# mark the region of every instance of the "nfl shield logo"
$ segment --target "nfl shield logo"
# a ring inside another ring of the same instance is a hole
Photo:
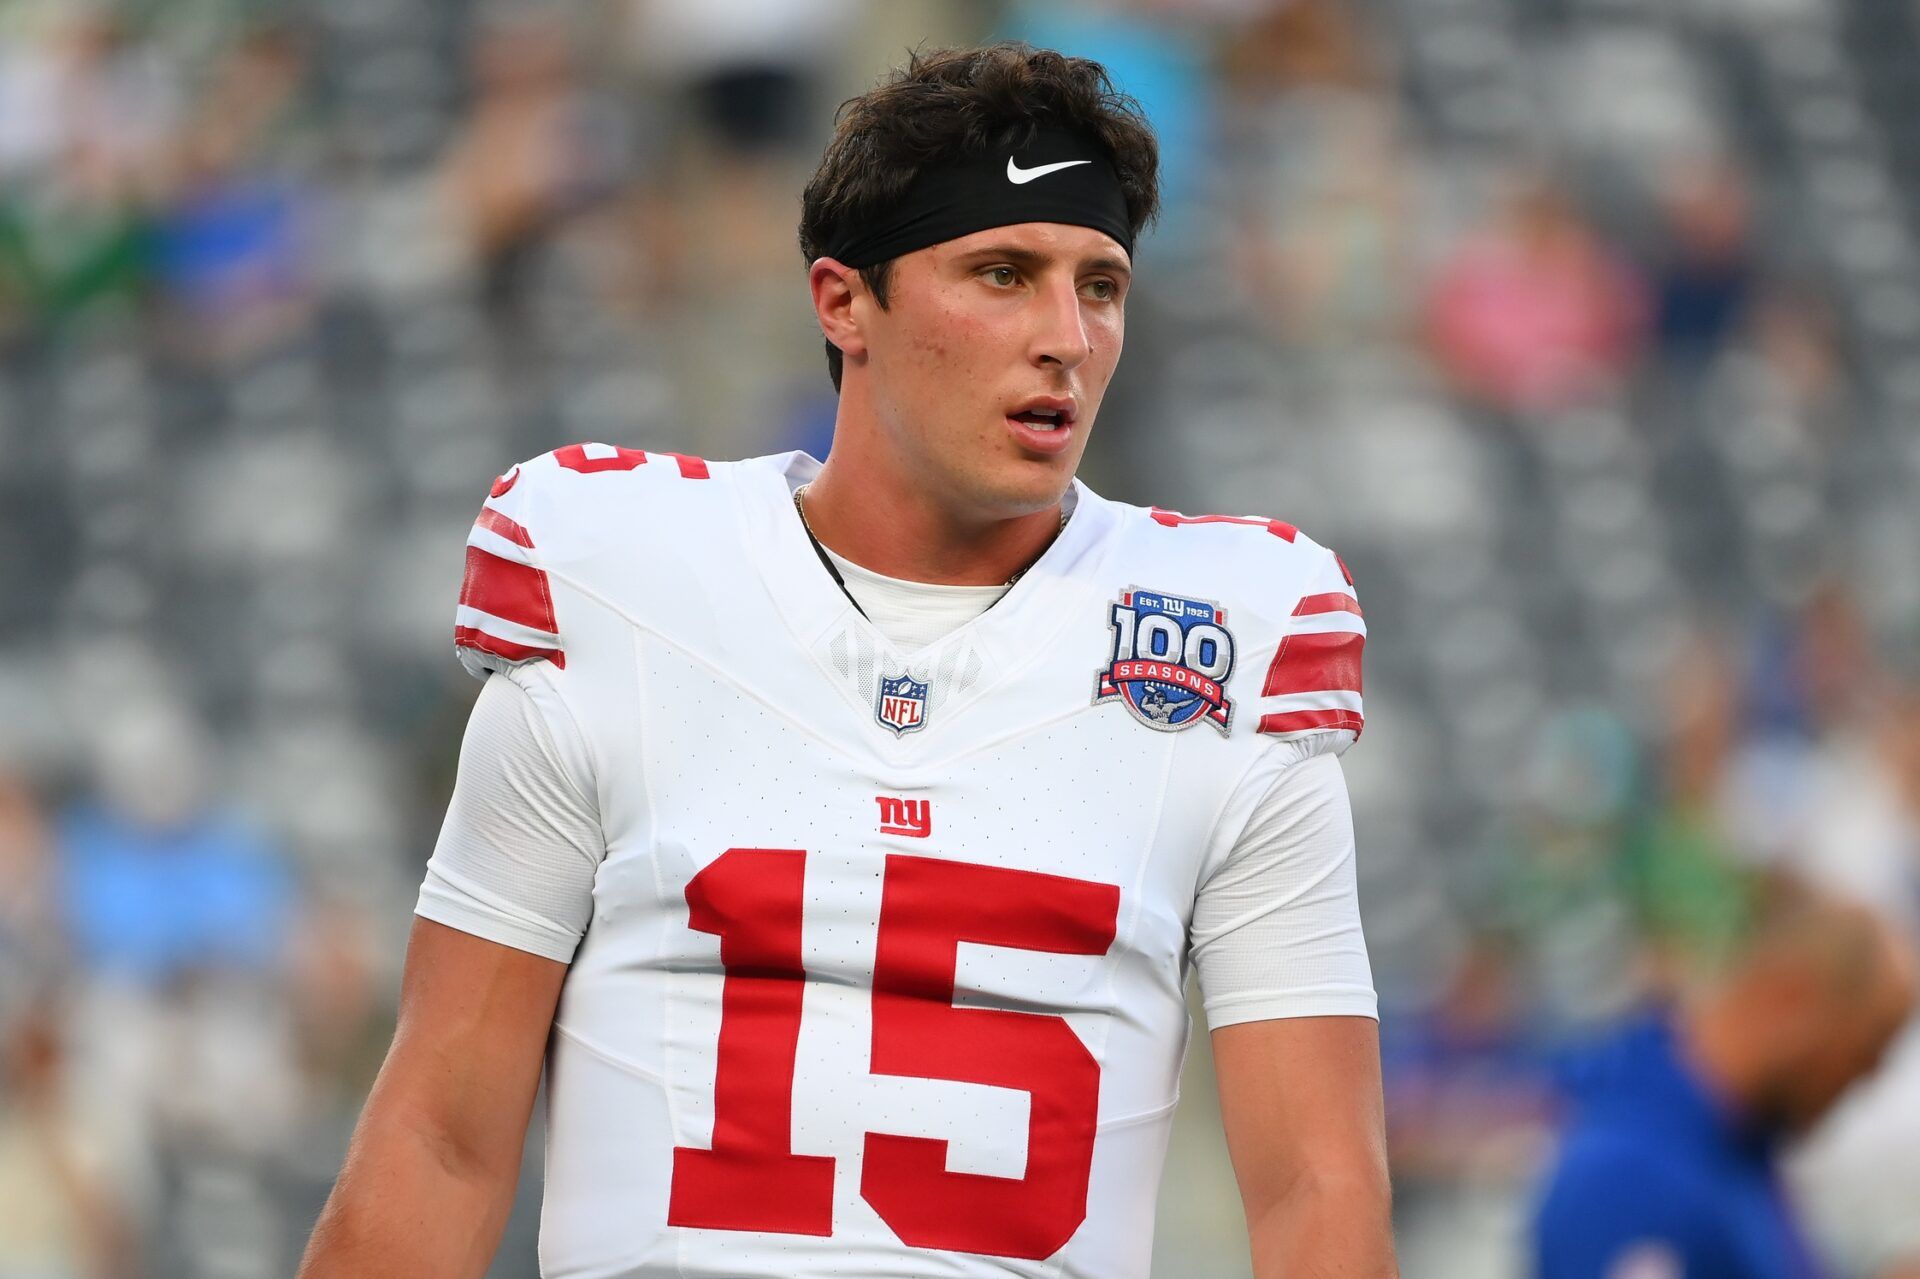
[[[898,736],[924,727],[926,714],[928,687],[927,683],[913,679],[911,675],[903,675],[895,678],[883,678],[876,707],[876,718],[881,725],[890,729]]]

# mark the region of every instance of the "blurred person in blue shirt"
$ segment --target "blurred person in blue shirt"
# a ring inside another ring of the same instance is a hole
[[[64,1089],[98,1143],[100,1178],[129,1207],[138,1259],[155,1274],[231,1273],[268,1274],[285,1264],[278,1251],[292,1233],[270,1191],[301,1139],[307,1088],[299,1059],[297,961],[305,915],[298,877],[281,847],[221,802],[210,743],[191,708],[158,692],[117,699],[93,724],[93,789],[64,811],[55,827],[57,914],[72,968],[62,996]]]
[[[1629,1025],[1581,1063],[1574,1084],[1576,1107],[1534,1221],[1533,1253],[1538,1279],[1817,1279],[1825,1273],[1804,1238],[1776,1174],[1776,1155],[1782,1140],[1805,1133],[1858,1080],[1871,1073],[1916,1002],[1915,961],[1898,934],[1874,913],[1779,874],[1755,881],[1748,921],[1721,963],[1669,1013]]]
[[[155,705],[130,709],[103,728],[96,763],[98,791],[64,813],[57,827],[60,911],[68,943],[83,973],[141,989],[160,990],[209,971],[272,977],[283,966],[298,901],[291,869],[267,840],[234,815],[207,802],[206,749],[197,725],[176,706]]]

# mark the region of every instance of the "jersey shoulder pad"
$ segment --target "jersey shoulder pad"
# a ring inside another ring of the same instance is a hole
[[[1363,732],[1362,663],[1366,626],[1351,574],[1339,556],[1287,521],[1259,516],[1188,515],[1152,507],[1144,512],[1148,529],[1159,525],[1169,548],[1177,542],[1194,567],[1216,581],[1216,599],[1233,598],[1247,619],[1248,669],[1259,672],[1255,732],[1294,742],[1301,758],[1325,752],[1343,753]]]
[[[555,603],[554,568],[583,560],[597,544],[620,534],[615,521],[644,508],[624,485],[610,479],[586,483],[592,476],[645,474],[645,480],[708,480],[713,473],[706,460],[676,453],[659,453],[599,443],[568,445],[516,465],[493,482],[468,537],[455,621],[455,651],[467,671],[482,679],[491,671],[539,660],[566,667],[566,643]]]
[[[1363,655],[1367,629],[1351,574],[1337,554],[1300,533],[1295,542],[1306,553],[1301,583],[1263,673],[1256,731],[1293,741],[1303,747],[1302,757],[1330,751],[1338,755],[1358,740],[1365,727],[1363,699]]]

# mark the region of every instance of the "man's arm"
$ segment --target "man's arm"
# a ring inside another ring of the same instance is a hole
[[[489,1265],[511,1208],[525,1136],[566,964],[496,943],[423,919],[416,919],[410,939],[395,1037],[352,1139],[344,1167],[311,1239],[297,1279],[480,1279]]]
[[[1377,1022],[1360,1016],[1308,1016],[1237,1023],[1213,1031],[1212,1041],[1225,1135],[1243,1200],[1256,1279],[1391,1279],[1399,1274],[1394,1260]]]
[[[1247,1215],[1256,1275],[1263,1279],[1387,1279],[1394,1274],[1375,998],[1360,924],[1352,817],[1339,760],[1322,753],[1287,766],[1269,783],[1224,862],[1205,881],[1196,897],[1192,928],[1193,952],[1210,1024],[1225,1131]]]

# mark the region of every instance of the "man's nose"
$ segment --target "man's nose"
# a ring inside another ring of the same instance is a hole
[[[1042,365],[1057,364],[1071,370],[1089,358],[1091,348],[1076,287],[1072,280],[1051,280],[1039,293],[1035,304],[1040,313],[1034,344],[1035,362]]]

